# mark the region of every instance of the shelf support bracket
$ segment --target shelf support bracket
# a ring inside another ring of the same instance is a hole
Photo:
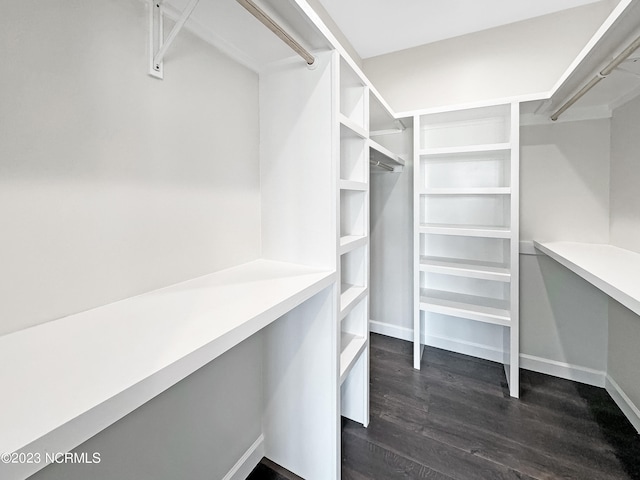
[[[164,14],[162,0],[153,0],[151,3],[150,20],[151,24],[150,33],[150,42],[149,55],[150,59],[149,74],[157,78],[163,79],[163,61],[165,54],[199,2],[199,0],[191,0],[176,22],[166,39],[164,37],[164,30],[163,26]]]

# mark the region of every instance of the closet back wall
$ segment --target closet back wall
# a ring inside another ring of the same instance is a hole
[[[495,28],[363,60],[365,73],[396,112],[402,112],[447,105],[454,105],[545,92],[551,89],[614,7],[617,1],[613,0],[604,1]]]
[[[0,204],[0,335],[258,258],[260,245],[258,79],[256,74],[241,66],[183,30],[166,56],[164,81],[147,76],[147,15],[144,1],[51,0],[43,3],[32,0],[4,0],[0,17]]]

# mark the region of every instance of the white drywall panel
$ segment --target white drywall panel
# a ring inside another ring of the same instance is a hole
[[[107,2],[11,0],[4,2],[0,19],[0,53],[3,59],[0,80],[0,221],[4,233],[0,237],[0,333],[6,333],[118,300],[257,258],[260,253],[260,215],[258,145],[258,76],[183,30],[166,56],[164,81],[148,76],[147,44],[148,26],[145,2],[118,0]]]

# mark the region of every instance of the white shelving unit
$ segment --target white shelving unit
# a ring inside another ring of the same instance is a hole
[[[502,327],[504,340],[504,363],[511,396],[519,396],[518,283],[518,217],[519,113],[517,103],[463,110],[414,115],[414,368],[420,368],[425,333],[432,321],[453,322],[458,318]]]
[[[336,54],[334,60],[337,77],[335,83],[339,85],[339,98],[336,107],[340,141],[339,166],[337,170],[339,234],[336,264],[341,288],[338,316],[340,326],[340,370],[341,414],[367,427],[369,419],[369,332],[368,323],[369,265],[369,109],[369,91],[365,83],[342,56]]]

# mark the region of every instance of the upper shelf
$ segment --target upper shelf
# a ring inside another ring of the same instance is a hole
[[[296,55],[292,50],[234,0],[226,1],[200,1],[184,26],[255,72],[260,71],[270,64]],[[295,0],[255,0],[257,5],[282,26],[304,47],[310,51],[330,48],[330,44],[318,27],[311,22]],[[189,0],[164,0],[163,6],[165,12],[170,18],[177,19],[188,5]]]
[[[11,413],[0,416],[0,452],[13,452],[28,447],[28,451],[68,451],[244,340],[334,282],[335,273],[293,264],[262,260],[252,262],[0,337],[0,363],[11,368],[0,369],[0,383],[4,392],[0,396],[0,410]],[[0,477],[5,478],[4,470],[13,466],[0,464]]]
[[[534,242],[535,247],[589,282],[640,316],[640,254],[610,245],[604,244],[593,244],[573,242]]]
[[[616,7],[551,91],[551,98],[541,106],[541,102],[534,102],[524,108],[523,113],[533,112],[537,110],[538,114],[548,116],[555,112],[572,96],[578,91],[631,43],[640,33],[640,3],[636,0],[621,0]],[[581,112],[608,113],[613,109],[640,94],[640,77],[622,70],[634,70],[640,74],[632,59],[621,65],[588,92],[560,118],[581,118]],[[636,51],[632,58],[640,58],[640,52]]]
[[[395,173],[401,171],[405,164],[405,161],[400,157],[378,143],[370,139],[369,141],[370,155],[370,159],[374,162],[378,162],[392,168]]]

